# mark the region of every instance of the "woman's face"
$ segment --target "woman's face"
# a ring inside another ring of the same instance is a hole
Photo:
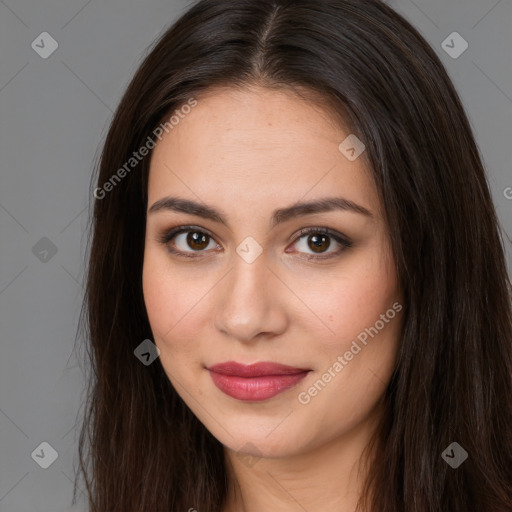
[[[143,279],[144,300],[162,366],[179,395],[210,432],[229,449],[255,456],[280,457],[296,455],[342,439],[354,439],[369,428],[393,369],[401,323],[401,298],[386,226],[375,189],[358,153],[350,150],[352,138],[338,147],[350,134],[331,122],[321,109],[288,93],[259,88],[242,90],[213,89],[157,143],[151,158]],[[208,369],[216,364],[233,361],[245,365],[267,361],[296,368],[295,375],[275,376],[280,370],[266,368],[273,376],[259,377],[223,376]],[[285,210],[299,204],[337,199],[331,208],[303,207],[288,215]],[[162,240],[172,229],[185,226],[187,230]],[[188,203],[171,202],[160,202],[171,197]]]

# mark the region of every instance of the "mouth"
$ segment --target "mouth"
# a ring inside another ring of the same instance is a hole
[[[250,365],[243,365],[233,361],[213,365],[207,368],[214,383],[221,391],[235,399],[246,401],[264,401],[295,386],[312,370],[310,369],[298,368],[271,362],[263,362]]]

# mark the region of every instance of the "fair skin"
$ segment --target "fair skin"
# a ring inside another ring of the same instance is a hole
[[[143,273],[143,287],[145,304],[161,363],[173,386],[194,414],[223,445],[231,488],[222,512],[302,511],[354,512],[366,471],[357,464],[382,412],[380,401],[393,371],[403,315],[397,313],[359,350],[340,371],[332,369],[362,331],[374,325],[397,302],[402,305],[386,223],[363,157],[350,162],[337,147],[350,133],[328,118],[322,109],[289,93],[257,87],[242,90],[213,89],[197,98],[199,104],[158,142],[152,154],[148,186],[148,206]],[[270,361],[312,370],[295,386],[265,401],[243,401],[227,395],[215,386],[206,366],[227,361],[237,361],[243,364]],[[339,209],[292,217],[271,226],[273,210],[302,202],[339,196],[366,209],[371,215]],[[192,200],[220,211],[229,225],[196,215],[165,208],[150,212],[151,205],[167,196]],[[318,252],[311,240],[316,234],[299,235],[300,229],[326,227],[353,243],[346,248],[329,234]],[[252,237],[263,251],[250,264],[235,250],[248,237]],[[167,231],[180,226],[195,227],[177,235],[166,245],[157,239]],[[201,247],[188,237],[197,231],[207,238]],[[316,392],[307,393],[322,377],[325,385]],[[188,258],[171,253],[168,248],[196,256]],[[322,376],[331,368],[330,379]],[[306,259],[323,255],[325,259]]]

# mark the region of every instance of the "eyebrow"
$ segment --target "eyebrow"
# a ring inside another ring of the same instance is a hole
[[[306,202],[298,202],[288,207],[278,209],[274,210],[271,219],[271,227],[274,227],[295,217],[337,210],[354,212],[372,218],[372,213],[364,207],[350,200],[340,197],[330,197]],[[210,206],[191,200],[182,198],[167,196],[156,201],[149,209],[149,214],[167,210],[185,213],[202,217],[229,227],[229,223],[225,217],[221,212]]]

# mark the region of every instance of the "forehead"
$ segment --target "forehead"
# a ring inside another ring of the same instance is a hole
[[[244,89],[216,87],[203,93],[198,99],[197,105],[168,133],[163,136],[168,139],[181,139],[181,143],[188,138],[201,135],[202,140],[197,142],[224,144],[243,149],[245,145],[271,151],[274,148],[292,148],[299,143],[311,146],[319,146],[322,142],[338,144],[340,136],[349,131],[346,127],[335,121],[328,103],[317,94],[311,91],[305,92],[307,99],[288,89],[281,90],[252,86]],[[172,133],[175,137],[165,137]]]
[[[197,97],[197,105],[158,141],[152,155],[148,187],[149,204],[167,194],[201,198],[216,197],[225,204],[243,203],[254,207],[273,201],[279,206],[305,198],[310,199],[332,195],[347,195],[349,199],[364,203],[377,210],[376,194],[363,157],[351,162],[339,151],[339,144],[351,134],[346,126],[334,121],[326,106],[317,101],[309,101],[288,91],[260,88],[237,89],[219,88]]]

